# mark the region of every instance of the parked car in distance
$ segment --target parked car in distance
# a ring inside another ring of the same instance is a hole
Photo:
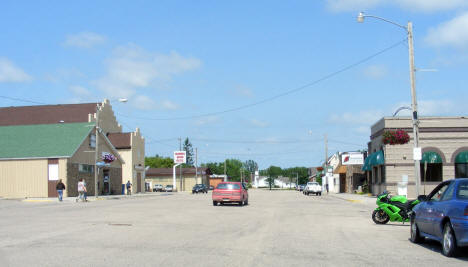
[[[413,208],[413,212],[411,215],[410,240],[414,243],[419,243],[425,238],[436,240],[442,244],[442,254],[449,257],[455,256],[459,247],[464,247],[468,246],[468,178],[460,178],[441,182],[428,196],[422,195],[417,197],[421,202]]]
[[[305,185],[304,184],[300,184],[299,187],[299,191],[303,191],[305,187]]]
[[[208,193],[208,187],[207,189],[206,185],[202,184],[196,184],[192,189],[192,194],[197,193],[197,194],[200,193]]]
[[[308,195],[310,194],[321,195],[322,189],[322,187],[318,184],[320,183],[314,182],[308,182],[305,187],[304,190],[304,194]]]
[[[153,187],[153,192],[159,192],[163,191],[163,186],[160,184],[155,184]]]
[[[166,185],[164,189],[165,192],[173,192],[173,185]]]
[[[213,190],[212,195],[213,206],[217,206],[218,204],[231,203],[237,203],[241,206],[248,205],[248,190],[244,183],[236,182],[222,182],[217,185],[217,187]]]
[[[209,188],[209,190],[214,190],[214,186],[210,185]]]

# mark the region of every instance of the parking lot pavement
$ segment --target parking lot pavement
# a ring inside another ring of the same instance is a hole
[[[409,266],[414,265],[437,266],[466,266],[468,257],[453,259],[440,255],[440,245],[431,241],[419,246],[409,242],[409,226],[396,223],[385,225],[375,225],[371,219],[372,206],[344,200],[331,195],[317,196],[306,196],[296,191],[249,190],[249,205],[242,207],[230,205],[213,207],[210,194],[164,193],[150,194],[144,197],[130,197],[83,203],[69,202],[27,202],[0,200],[0,266],[302,266],[306,265],[331,266]]]

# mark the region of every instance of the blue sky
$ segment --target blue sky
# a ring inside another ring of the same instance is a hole
[[[409,105],[411,99],[409,83],[408,51],[405,30],[369,17],[363,24],[355,22],[358,11],[383,17],[405,25],[409,19],[414,24],[415,60],[417,69],[437,69],[436,73],[417,71],[417,98],[422,116],[467,115],[464,106],[467,99],[468,33],[468,3],[462,0],[331,0],[326,1],[78,1],[4,1],[0,13],[0,106],[19,106],[32,104],[11,98],[51,104],[91,102],[109,98],[125,132],[140,127],[146,139],[146,154],[170,156],[179,145],[177,137],[189,137],[199,152],[199,162],[222,161],[226,158],[253,159],[263,168],[273,165],[284,167],[295,166],[318,166],[324,157],[323,135],[328,134],[330,153],[365,149],[370,133],[370,126],[383,116],[390,116],[400,106]],[[344,71],[338,72],[399,42],[396,46],[373,58]],[[121,97],[129,98],[128,104],[114,101]]]

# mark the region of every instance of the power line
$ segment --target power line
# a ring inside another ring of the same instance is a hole
[[[39,102],[31,100],[19,98],[10,97],[6,96],[0,96],[0,98],[4,98],[5,99],[17,101],[29,103],[43,105],[48,105],[45,103]]]
[[[273,96],[259,101],[224,110],[220,111],[207,113],[196,115],[178,117],[168,118],[159,118],[139,117],[135,117],[117,113],[121,116],[129,118],[144,120],[160,121],[181,120],[192,119],[223,114],[232,112],[248,108],[272,101],[279,98],[292,94],[305,89],[312,86],[329,79],[348,70],[353,68],[366,62],[406,42],[408,38],[406,38],[388,47],[362,59],[356,62],[346,66],[338,70],[324,76],[314,81],[293,89],[287,91]]]

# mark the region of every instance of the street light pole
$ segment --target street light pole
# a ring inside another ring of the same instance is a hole
[[[97,165],[97,163],[99,159],[99,151],[98,153],[99,147],[99,113],[100,109],[99,104],[97,104],[96,108],[95,129],[96,127],[95,138],[95,164],[94,169],[94,185],[95,197],[99,196],[98,195],[98,175],[99,169]]]
[[[419,146],[419,127],[418,112],[415,83],[414,51],[413,36],[412,22],[410,21],[408,22],[406,27],[392,21],[376,16],[370,15],[366,15],[362,12],[358,13],[357,21],[360,23],[364,22],[364,18],[369,17],[378,19],[402,28],[406,30],[408,38],[409,60],[410,80],[412,103],[412,117],[413,133],[414,147],[415,153]],[[414,161],[415,182],[416,190],[416,194],[419,195],[420,191],[420,161],[417,157]]]

